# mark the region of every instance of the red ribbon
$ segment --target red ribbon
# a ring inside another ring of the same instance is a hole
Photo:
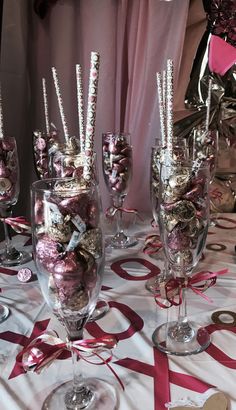
[[[18,216],[20,217],[12,217],[4,218],[0,218],[0,220],[10,225],[15,232],[20,233],[31,233],[31,229],[30,224],[23,216]]]
[[[155,300],[158,305],[163,308],[168,308],[172,306],[179,306],[182,302],[182,296],[183,288],[190,288],[193,292],[207,300],[209,302],[213,301],[203,293],[209,288],[215,284],[218,276],[228,273],[228,269],[224,269],[216,272],[205,271],[196,274],[192,277],[186,278],[170,278],[167,282],[163,282],[163,287],[162,292],[155,293]],[[163,294],[163,289],[165,293],[165,298],[161,297]],[[179,296],[177,300],[175,300],[175,296]],[[168,304],[164,303],[168,300]]]
[[[64,350],[74,351],[78,357],[89,363],[99,365],[105,364],[113,373],[124,391],[124,385],[116,373],[109,364],[112,358],[111,349],[117,346],[117,340],[113,335],[108,335],[94,339],[86,339],[64,342],[60,339],[54,331],[49,331],[44,333],[43,333],[35,339],[18,354],[16,358],[17,362],[22,364],[25,371],[33,371],[39,374],[45,368],[49,367],[55,359],[57,359]],[[93,356],[100,360],[97,362],[86,359]],[[104,358],[102,355],[106,354],[109,353],[108,357]]]
[[[139,214],[137,210],[137,209],[130,208],[126,208],[120,207],[112,206],[108,208],[107,209],[105,214],[108,219],[112,220],[117,212],[126,213],[134,214],[140,218],[142,220],[143,220],[141,216]]]
[[[154,234],[152,235],[148,235],[145,240],[143,251],[146,254],[151,255],[157,253],[162,247],[162,243],[160,240],[160,239],[159,235]]]

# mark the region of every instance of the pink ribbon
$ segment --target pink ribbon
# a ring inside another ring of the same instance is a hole
[[[192,277],[188,278],[170,278],[167,282],[163,282],[163,286],[159,292],[155,294],[155,300],[158,305],[162,308],[168,308],[172,306],[179,306],[182,302],[182,296],[183,288],[190,288],[193,292],[207,300],[209,302],[213,301],[203,293],[209,288],[215,284],[218,276],[228,273],[228,269],[224,269],[216,272],[211,272],[207,271],[198,273]],[[177,300],[175,300],[175,296],[179,296]],[[163,296],[163,289],[164,291],[165,298]],[[168,301],[168,304],[164,303],[164,302]]]
[[[30,224],[23,216],[18,216],[20,217],[12,217],[4,218],[0,218],[0,220],[6,223],[11,226],[13,230],[18,233],[31,233],[31,229]]]
[[[112,206],[108,208],[107,209],[105,214],[108,219],[112,220],[117,212],[126,213],[134,214],[140,218],[142,220],[143,220],[141,216],[139,214],[137,210],[138,209],[128,208],[121,207]]]
[[[78,357],[89,363],[99,365],[105,364],[115,376],[124,391],[124,385],[116,373],[109,364],[112,358],[111,349],[117,346],[117,339],[111,335],[107,335],[94,339],[86,339],[64,342],[60,339],[54,331],[48,331],[40,335],[28,345],[16,356],[16,362],[21,363],[25,371],[33,371],[39,374],[44,369],[50,366],[54,360],[58,358],[65,349],[76,353]],[[100,360],[97,362],[86,359],[93,356]],[[102,355],[106,354],[109,353],[106,359]]]
[[[160,239],[159,235],[153,234],[152,235],[148,235],[145,240],[143,251],[146,254],[151,255],[157,253],[162,247],[162,243],[160,240]]]

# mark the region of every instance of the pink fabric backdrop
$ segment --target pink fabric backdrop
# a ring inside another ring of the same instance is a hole
[[[48,87],[50,120],[62,129],[51,72],[51,66],[57,67],[69,130],[72,135],[78,135],[78,121],[76,107],[75,63],[81,63],[83,68],[85,97],[87,97],[90,51],[99,51],[101,59],[96,127],[95,145],[98,156],[101,191],[104,208],[109,204],[109,197],[104,184],[101,165],[101,135],[103,131],[123,130],[131,132],[134,156],[133,179],[125,205],[137,208],[141,211],[150,211],[149,188],[149,168],[150,148],[159,132],[159,119],[156,94],[155,72],[164,68],[167,58],[173,58],[175,66],[175,92],[176,110],[184,109],[183,99],[195,50],[189,51],[189,60],[186,62],[186,55],[183,51],[184,46],[189,47],[184,35],[188,24],[189,0],[158,1],[152,0],[59,0],[42,21],[34,12],[32,0],[28,5],[23,1],[13,0],[4,2],[3,29],[3,47],[1,73],[3,88],[5,123],[7,133],[15,135],[18,142],[21,161],[22,191],[16,212],[29,212],[29,188],[31,181],[35,179],[31,146],[31,130],[37,128],[45,128],[44,124],[41,79],[45,76]],[[202,1],[192,0],[190,10],[199,9],[201,15],[199,19],[202,24]],[[186,71],[185,82],[182,76]],[[181,89],[177,87],[180,82]]]

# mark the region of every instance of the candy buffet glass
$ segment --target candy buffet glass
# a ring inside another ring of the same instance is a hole
[[[156,141],[156,145],[151,148],[150,175],[150,195],[152,208],[152,212],[155,223],[159,226],[159,194],[160,172],[160,166],[161,162],[165,161],[165,152],[160,141]],[[172,159],[176,162],[181,163],[189,159],[189,150],[188,145],[186,139],[182,139],[174,138],[174,146],[173,157]],[[150,291],[154,293],[159,290],[160,282],[164,280],[170,273],[170,266],[168,266],[168,262],[165,256],[164,264],[164,268],[162,272],[156,276],[146,281],[145,287]]]
[[[83,174],[84,156],[83,153],[76,153],[75,150],[70,150],[66,149],[55,152],[52,159],[52,172],[53,176],[58,177],[74,177],[78,180],[78,184],[82,182]],[[103,317],[109,310],[109,306],[107,302],[103,299],[99,297],[95,308],[92,315],[89,320],[90,321],[97,320]],[[93,180],[95,184],[98,184],[98,177],[96,161],[96,155],[94,152],[93,161]]]
[[[65,327],[69,341],[82,339],[84,327],[95,307],[101,286],[104,267],[104,252],[102,232],[100,226],[100,204],[96,186],[91,184],[90,188],[78,187],[78,181],[71,178],[67,179],[51,179],[35,182],[32,186],[32,209],[34,257],[37,268],[39,281],[44,298],[49,306]],[[65,407],[70,410],[87,409],[113,409],[115,405],[115,393],[112,386],[102,380],[93,378],[85,379],[78,372],[75,354],[72,351],[72,357],[74,369],[74,380],[63,384],[51,394],[44,404],[44,409],[61,409]]]
[[[192,163],[187,165],[170,165],[172,166],[161,165],[160,178],[160,209],[159,222],[162,240],[167,259],[176,280],[181,289],[180,300],[182,295],[182,302],[179,306],[178,320],[163,324],[154,331],[153,338],[153,342],[160,350],[170,354],[181,355],[186,355],[200,352],[207,348],[210,342],[210,337],[206,330],[193,321],[188,321],[186,303],[186,296],[187,282],[200,258],[204,247],[208,229],[209,211],[209,197],[208,193],[209,183],[209,166],[194,166]]]
[[[130,134],[124,133],[115,133],[109,132],[102,135],[103,165],[103,171],[105,182],[110,192],[114,209],[118,211],[115,213],[116,217],[117,230],[116,234],[107,240],[107,245],[112,248],[126,248],[137,244],[137,239],[134,237],[126,235],[123,229],[122,218],[122,212],[124,200],[127,194],[132,174],[132,148],[130,144]]]
[[[31,255],[24,251],[17,250],[12,244],[10,231],[8,225],[4,220],[12,216],[12,208],[17,202],[19,194],[19,168],[16,141],[14,137],[5,137],[0,140],[0,213],[2,221],[3,221],[5,237],[5,250],[1,255],[0,260],[0,264],[4,266],[15,266],[23,264],[27,262],[31,259]]]

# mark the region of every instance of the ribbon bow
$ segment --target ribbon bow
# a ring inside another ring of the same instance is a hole
[[[107,218],[111,220],[113,219],[117,212],[134,214],[140,218],[142,221],[142,217],[139,214],[137,210],[138,209],[127,208],[112,206],[108,208],[107,207],[106,214],[105,212]]]
[[[155,234],[151,234],[153,235],[148,235],[145,240],[143,250],[144,253],[150,255],[157,253],[162,247],[162,243],[160,239],[160,236]]]
[[[76,353],[78,357],[89,363],[99,365],[105,364],[110,369],[117,379],[124,391],[124,385],[116,373],[109,364],[112,358],[112,354],[109,350],[117,346],[117,340],[114,336],[109,335],[94,339],[85,339],[65,342],[59,338],[55,331],[49,331],[42,334],[35,339],[28,345],[16,356],[16,362],[21,363],[25,371],[33,371],[39,374],[44,369],[50,366],[56,358],[57,359],[64,350],[68,350]],[[88,358],[94,356],[99,360],[95,362],[87,359]],[[106,359],[102,355],[106,354],[109,353]]]
[[[167,282],[163,282],[160,286],[161,290],[155,294],[155,300],[158,305],[163,308],[168,308],[172,306],[179,306],[182,302],[182,293],[184,288],[190,288],[193,292],[207,300],[209,302],[213,302],[210,298],[202,293],[215,284],[218,276],[228,273],[228,269],[224,269],[216,272],[205,271],[207,272],[200,272],[192,277],[186,278],[170,278]],[[178,294],[178,298],[176,301],[175,298]],[[164,303],[168,300],[168,304]],[[164,294],[165,297],[163,297],[163,292]]]
[[[13,230],[18,233],[31,233],[31,229],[30,224],[23,216],[18,216],[20,217],[14,217],[0,218],[0,220],[6,223],[11,226]]]

